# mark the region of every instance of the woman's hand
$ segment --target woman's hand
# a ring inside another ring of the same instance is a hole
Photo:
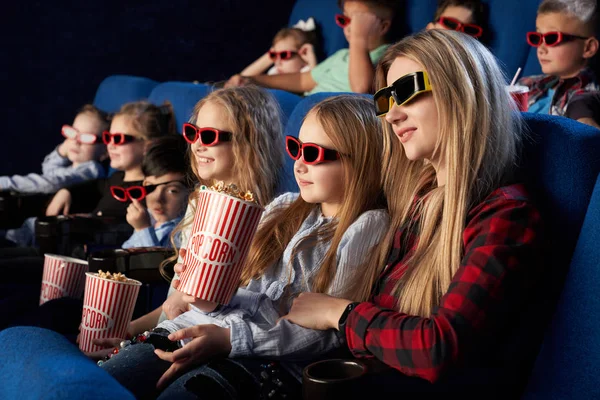
[[[197,308],[204,312],[213,312],[218,305],[219,304],[214,302],[198,299],[192,296],[178,292],[182,294],[182,300],[187,303],[192,304]],[[186,266],[180,263],[174,264],[174,271],[179,275],[185,270]],[[181,282],[177,279],[174,279],[172,283],[173,286],[176,290]]]
[[[216,356],[226,356],[231,352],[230,333],[229,328],[224,328],[211,324],[209,325],[199,325],[192,327],[183,329],[169,335],[168,338],[173,341],[181,340],[187,338],[193,338],[193,340],[180,349],[173,352],[166,352],[156,348],[155,353],[160,359],[173,363],[169,369],[164,373],[157,383],[157,389],[163,389],[167,384],[195,366],[205,363]]]
[[[60,189],[54,196],[47,208],[46,212],[46,216],[68,215],[69,211],[72,201],[72,197],[70,192],[66,189]]]
[[[132,199],[132,203],[128,206],[127,211],[126,219],[129,224],[137,231],[145,229],[151,226],[150,218],[146,209],[138,200]]]
[[[311,329],[319,330],[338,329],[338,323],[340,318],[348,304],[352,303],[352,300],[341,299],[324,294],[307,292],[301,294],[293,300],[293,303],[289,313],[281,318],[286,319],[295,324]]]

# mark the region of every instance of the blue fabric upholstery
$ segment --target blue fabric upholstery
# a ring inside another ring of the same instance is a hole
[[[546,335],[524,398],[528,400],[579,399],[600,399],[600,387],[596,369],[600,363],[600,297],[597,292],[600,285],[600,175],[599,175],[565,283],[561,298],[549,330]]]
[[[289,20],[289,26],[295,25],[300,19],[305,20],[310,17],[314,18],[322,38],[322,52],[324,56],[319,57],[319,62],[330,56],[338,50],[348,47],[343,31],[335,22],[334,15],[341,12],[337,4],[337,0],[297,0],[291,13]]]
[[[562,117],[526,113],[522,113],[531,134],[524,151],[522,173],[537,197],[546,215],[547,238],[552,241],[549,249],[553,254],[553,261],[566,267],[574,249],[594,185],[596,177],[600,171],[600,131],[587,125]]]
[[[172,104],[175,112],[177,132],[181,132],[183,123],[188,122],[193,110],[195,104],[213,90],[212,86],[204,84],[196,84],[188,82],[169,81],[161,84],[155,87],[150,94],[149,99],[153,104],[161,105],[167,100]]]
[[[79,351],[77,347],[67,341],[62,335],[49,330],[32,327],[15,327],[0,332],[0,342],[5,343],[0,371],[2,382],[0,386],[0,399],[96,399],[100,400],[113,399],[134,399],[134,396],[123,387],[112,377]]]
[[[143,77],[124,75],[111,75],[106,78],[100,83],[95,96],[93,104],[102,110],[109,112],[115,112],[119,110],[122,105],[129,102],[147,99],[152,91],[158,84],[156,81]]]
[[[294,110],[296,106],[303,98],[292,93],[281,90],[273,89],[267,89],[275,98],[278,102],[280,106],[281,110],[281,122],[283,127],[285,127],[290,116]]]

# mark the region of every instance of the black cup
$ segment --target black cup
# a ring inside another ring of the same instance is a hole
[[[367,366],[359,361],[353,360],[333,359],[316,362],[304,368],[303,375],[303,398],[306,400],[321,400],[337,398],[344,399],[357,399],[362,396],[361,383],[367,372]]]

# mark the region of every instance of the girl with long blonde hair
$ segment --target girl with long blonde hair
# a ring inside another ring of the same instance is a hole
[[[374,97],[374,111],[386,121],[384,138],[383,184],[391,219],[390,228],[385,238],[370,256],[371,262],[353,288],[359,301],[306,292],[296,298],[287,319],[302,326],[315,329],[337,329],[346,337],[348,349],[357,357],[375,357],[401,373],[393,373],[386,390],[396,393],[403,389],[401,376],[417,377],[436,383],[457,372],[459,365],[496,367],[506,331],[498,329],[526,296],[523,287],[529,283],[539,245],[540,217],[525,188],[513,180],[521,139],[520,116],[512,111],[514,106],[506,89],[506,81],[492,54],[476,40],[457,32],[431,30],[410,36],[390,47],[379,63],[376,77],[379,90]]]
[[[113,357],[104,364],[105,368],[138,396],[146,395],[149,388],[132,379],[130,360],[135,359],[142,365],[153,365],[143,374],[145,380],[156,382],[160,390],[182,373],[188,372],[168,386],[164,396],[175,396],[182,390],[193,391],[191,382],[206,382],[196,388],[198,392],[210,398],[217,396],[213,379],[223,386],[223,392],[234,398],[248,398],[259,393],[259,361],[242,361],[250,356],[274,359],[310,360],[340,347],[342,343],[336,333],[305,329],[279,318],[288,312],[294,295],[306,291],[352,297],[351,282],[366,262],[366,253],[379,242],[388,227],[389,217],[383,209],[381,181],[382,125],[372,112],[371,100],[346,94],[325,100],[311,109],[304,120],[298,138],[289,136],[285,140],[288,155],[295,160],[294,173],[301,193],[284,193],[267,206],[243,269],[240,287],[228,305],[220,305],[183,296],[184,301],[193,303],[192,310],[159,324],[152,334],[166,336],[174,343],[183,343],[183,348],[158,348],[149,356],[147,347],[133,346],[121,357]],[[280,378],[292,387],[298,387],[300,382],[300,364],[290,363],[281,368]],[[181,272],[185,266],[178,264],[175,271]],[[244,386],[242,382],[255,382]]]

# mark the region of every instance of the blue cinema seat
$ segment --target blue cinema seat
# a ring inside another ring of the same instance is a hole
[[[134,101],[142,100],[148,98],[151,92],[159,83],[148,78],[128,75],[111,75],[104,79],[100,84],[97,90],[93,103],[97,107],[107,112],[115,112],[119,110],[123,104]]]
[[[193,109],[196,103],[203,98],[209,93],[214,90],[212,86],[204,84],[197,84],[189,82],[169,81],[160,84],[153,89],[149,96],[149,100],[156,105],[162,105],[166,100],[172,104],[175,112],[177,132],[181,132],[183,123],[187,122],[192,114]]]
[[[3,330],[0,334],[0,339],[10,351],[4,354],[0,366],[0,374],[3,382],[0,386],[0,399],[39,399],[54,400],[77,399],[101,400],[112,399],[134,399],[133,395],[123,387],[111,376],[100,368],[60,334],[49,330],[32,327],[19,327]]]
[[[550,327],[547,332],[527,389],[523,399],[529,400],[588,399],[600,399],[600,388],[597,369],[600,364],[600,297],[597,292],[600,287],[600,175],[599,175],[588,209],[557,309]]]

